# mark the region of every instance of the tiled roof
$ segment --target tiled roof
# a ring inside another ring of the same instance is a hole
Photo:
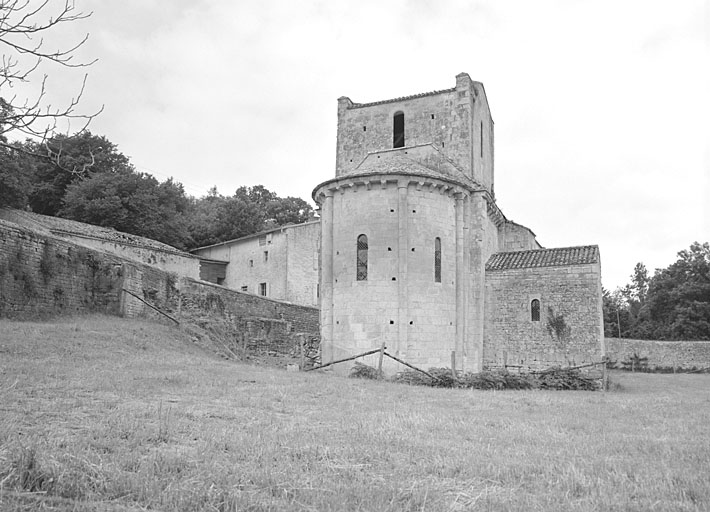
[[[564,266],[588,264],[599,262],[599,250],[597,245],[582,246],[563,248],[557,248],[525,251],[497,253],[491,256],[486,264],[486,270],[502,270],[543,267],[558,266]]]
[[[395,98],[373,102],[367,103],[352,103],[352,106],[348,108],[360,108],[373,106],[383,104],[402,101],[446,93],[456,92],[456,88],[450,88],[452,89],[447,89],[427,92],[423,93]]]

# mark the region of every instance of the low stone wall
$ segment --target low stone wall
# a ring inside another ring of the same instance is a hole
[[[262,359],[272,357],[291,358],[293,363],[300,362],[302,345],[307,365],[317,358],[319,349],[319,309],[282,302],[251,294],[228,289],[218,285],[184,278],[180,283],[179,305],[177,315],[182,318],[205,329],[221,340],[227,349],[236,352],[244,352]]]
[[[705,369],[710,368],[710,341],[661,341],[606,338],[606,353],[612,362],[615,362],[617,367],[621,367],[622,362],[629,361],[635,356],[648,359],[646,364],[651,368],[671,368],[688,370],[693,369]]]
[[[181,313],[185,314],[190,311],[200,311],[223,317],[237,316],[258,319],[262,318],[282,321],[290,324],[292,332],[319,333],[319,312],[318,308],[303,306],[275,300],[260,296],[228,289],[215,284],[189,279],[182,279],[180,286],[180,292],[182,299]]]

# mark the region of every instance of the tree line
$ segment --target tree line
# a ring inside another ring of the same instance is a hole
[[[182,184],[171,178],[161,182],[149,174],[138,172],[126,157],[105,137],[85,130],[74,135],[55,135],[40,142],[29,140],[19,143],[10,143],[0,134],[0,156],[0,207],[6,206],[98,225],[157,240],[185,250],[229,240],[287,224],[304,222],[313,217],[313,209],[305,200],[295,197],[282,197],[262,186],[240,187],[230,196],[221,195],[214,186],[205,197],[196,198],[187,195]]]
[[[659,269],[651,276],[643,263],[636,264],[630,279],[630,283],[611,292],[603,290],[603,303],[605,336],[655,340],[710,340],[710,244],[695,242],[688,248],[677,253],[678,259],[666,268]]]

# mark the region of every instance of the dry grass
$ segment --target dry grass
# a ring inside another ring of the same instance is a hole
[[[101,510],[336,511],[462,511],[467,510],[580,511],[616,510],[697,511],[710,509],[710,375],[613,374],[622,387],[615,392],[483,391],[438,389],[252,367],[218,359],[190,343],[179,329],[106,317],[89,317],[50,323],[0,322],[0,510],[97,511]]]

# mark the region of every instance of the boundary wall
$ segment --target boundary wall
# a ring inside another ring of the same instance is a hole
[[[687,370],[710,368],[710,341],[666,341],[605,338],[606,346],[606,353],[610,360],[619,368],[622,362],[630,360],[635,355],[641,358],[648,358],[647,363],[648,368],[671,368]]]

